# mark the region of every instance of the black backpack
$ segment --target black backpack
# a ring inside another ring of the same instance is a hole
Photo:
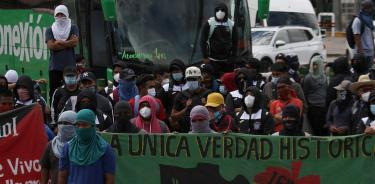
[[[350,48],[354,49],[355,45],[354,33],[353,32],[352,26],[354,21],[356,17],[358,17],[361,23],[361,26],[360,31],[361,35],[362,35],[365,29],[365,24],[362,23],[362,19],[358,16],[356,16],[349,22],[351,23],[347,26],[346,31],[346,39],[348,44]]]

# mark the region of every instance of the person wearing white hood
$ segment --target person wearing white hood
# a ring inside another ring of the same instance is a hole
[[[63,69],[67,66],[75,66],[75,58],[74,47],[78,44],[79,38],[79,31],[77,25],[72,25],[71,21],[67,7],[63,5],[58,5],[55,9],[54,13],[55,21],[50,28],[46,29],[46,41],[47,45],[50,50],[49,78],[50,86],[50,98],[57,87],[62,86],[63,76]]]

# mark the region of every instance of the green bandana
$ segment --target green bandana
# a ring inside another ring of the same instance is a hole
[[[74,163],[80,165],[89,165],[95,163],[105,152],[108,145],[103,138],[96,134],[95,125],[95,120],[96,116],[95,116],[94,112],[88,109],[83,109],[77,113],[77,117],[76,122],[86,123],[92,126],[89,128],[76,128],[76,135],[69,143],[69,159]]]

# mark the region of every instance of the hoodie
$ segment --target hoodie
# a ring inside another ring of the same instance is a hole
[[[217,23],[211,37],[209,39],[210,29],[210,25],[208,21],[205,24],[202,30],[201,47],[204,58],[210,58],[213,60],[227,60],[235,55],[237,51],[237,32],[235,24],[231,32],[228,26],[228,21],[231,21],[228,16],[228,7],[224,3],[220,3],[215,9],[214,14],[215,16],[210,19],[214,19]],[[216,17],[216,12],[220,9],[224,10],[225,16],[223,20],[218,20]]]
[[[14,91],[15,96],[18,101],[19,99],[19,95],[18,97],[17,89],[21,86],[22,86],[26,87],[29,93],[30,97],[30,99],[34,101],[35,99],[34,88],[32,79],[28,76],[23,75],[25,76],[20,76],[16,83],[16,85]]]
[[[79,111],[82,109],[89,109],[96,113],[96,124],[100,131],[101,131],[105,130],[111,126],[113,121],[112,118],[112,114],[108,114],[103,111],[102,109],[103,109],[98,102],[98,94],[96,94],[88,89],[84,89],[78,94],[77,99],[77,101],[75,109],[77,113]],[[90,101],[90,103],[85,105],[80,103],[83,98],[88,98]]]
[[[242,102],[242,108],[241,112],[238,113],[237,116],[239,123],[240,132],[242,133],[258,135],[269,135],[273,133],[274,127],[274,121],[270,113],[264,107],[265,98],[259,89],[259,88],[253,86],[246,89],[246,93],[249,92],[255,97],[254,104],[250,112],[245,103],[244,98]]]
[[[332,63],[330,63],[326,66],[330,66],[332,71],[334,72],[334,77],[331,78],[327,89],[326,106],[327,108],[331,102],[336,99],[337,95],[336,91],[333,87],[337,86],[338,85],[344,80],[348,80],[352,81],[349,64],[346,57],[339,57]]]

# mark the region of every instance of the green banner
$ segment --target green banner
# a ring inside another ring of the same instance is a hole
[[[149,184],[187,184],[196,183],[215,184],[222,183],[245,184],[253,183],[262,184],[286,183],[313,184],[325,183],[329,184],[340,183],[375,183],[373,172],[375,168],[374,154],[375,138],[364,135],[334,138],[328,137],[323,138],[313,137],[306,138],[298,137],[254,136],[239,134],[234,135],[212,134],[189,135],[185,134],[144,135],[116,134],[103,134],[104,138],[112,145],[116,153],[116,183]]]
[[[48,71],[49,51],[45,42],[45,32],[47,28],[51,26],[54,21],[54,17],[51,14],[34,12],[33,10],[6,10],[2,9],[0,13],[0,72],[5,71],[6,67],[10,69],[16,69],[18,72],[27,74],[34,77],[47,76],[49,75],[45,72],[42,71]]]

